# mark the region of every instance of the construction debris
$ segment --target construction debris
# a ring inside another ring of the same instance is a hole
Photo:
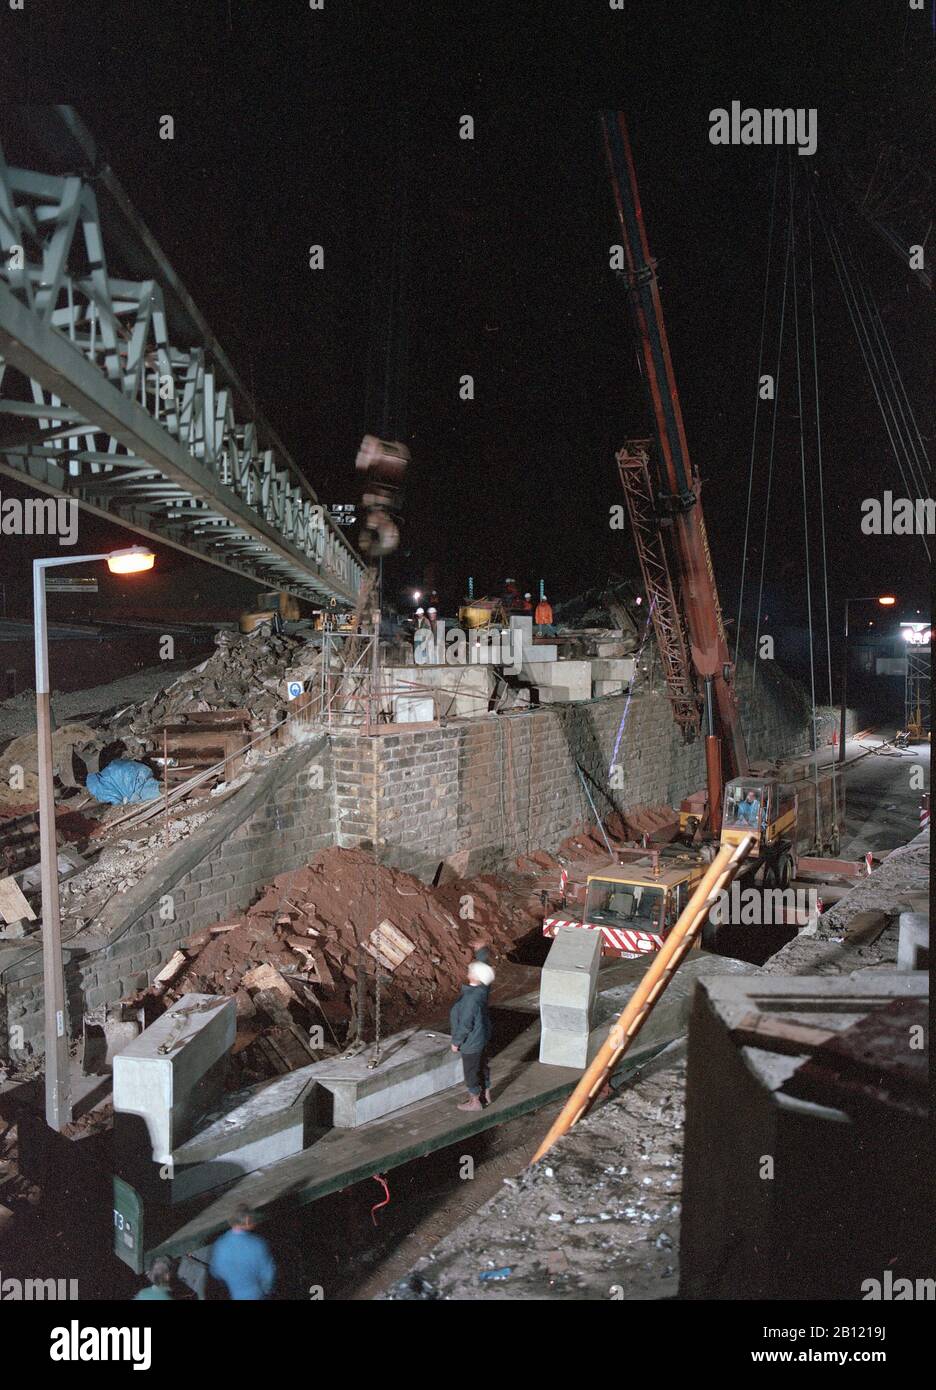
[[[310,1027],[324,1025],[326,1047],[336,1051],[372,1033],[377,971],[380,975],[382,1027],[389,1032],[414,1022],[427,1022],[444,1015],[462,985],[473,942],[482,937],[498,957],[499,983],[508,990],[525,978],[525,969],[503,959],[525,939],[539,936],[542,907],[536,884],[518,874],[504,879],[490,874],[433,887],[402,871],[377,865],[369,851],[332,848],[321,851],[309,865],[276,878],[243,917],[200,930],[187,940],[149,988],[133,998],[134,1005],[145,1004],[148,1019],[186,993],[210,993],[235,997],[238,1035],[234,1050],[236,1084],[308,1063]]]

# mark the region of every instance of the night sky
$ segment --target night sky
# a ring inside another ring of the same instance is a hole
[[[608,248],[618,237],[597,123],[601,107],[626,110],[692,455],[703,477],[706,514],[726,615],[734,617],[740,577],[774,149],[711,146],[708,111],[731,104],[817,107],[820,150],[815,159],[781,156],[781,242],[789,163],[802,190],[813,179],[841,218],[878,302],[924,436],[929,436],[933,378],[932,298],[835,190],[843,166],[861,187],[886,144],[932,169],[934,16],[911,14],[904,0],[685,4],[647,0],[613,12],[604,0],[574,4],[327,3],[320,13],[302,3],[74,4],[64,10],[32,1],[3,51],[19,65],[18,98],[35,102],[68,100],[77,107],[264,412],[326,503],[355,498],[355,448],[366,430],[406,440],[413,454],[402,551],[387,569],[391,589],[434,579],[451,610],[471,573],[478,592],[495,589],[508,573],[560,600],[616,575],[637,577],[629,534],[608,529],[608,507],[621,501],[613,453],[623,439],[649,431],[622,283],[608,269]],[[903,489],[817,226],[812,226],[833,627],[845,596],[890,589],[912,606],[927,602],[928,574],[920,540],[862,537],[860,499]],[[804,614],[805,568],[794,357],[789,349],[781,366],[773,525],[764,572],[774,601],[792,620]],[[758,569],[769,414],[761,410],[751,561]],[[922,173],[909,179],[902,215],[927,227],[931,192]],[[768,362],[776,356],[777,260],[768,303]],[[809,405],[807,471],[814,487],[816,435]],[[307,269],[310,244],[325,245],[325,272]],[[820,583],[815,506],[811,508],[813,582]],[[460,374],[475,376],[476,400],[458,400]],[[174,114],[176,139],[159,141],[158,117]],[[458,139],[458,116],[475,117],[475,140]]]

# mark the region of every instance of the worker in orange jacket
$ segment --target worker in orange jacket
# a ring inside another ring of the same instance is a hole
[[[551,628],[553,624],[553,611],[551,606],[544,595],[539,601],[536,607],[534,615],[534,625],[536,630],[540,631]]]

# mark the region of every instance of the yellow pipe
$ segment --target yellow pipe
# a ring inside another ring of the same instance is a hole
[[[723,845],[706,871],[662,947],[653,959],[646,973],[550,1129],[530,1162],[538,1162],[587,1110],[620,1059],[629,1048],[696,937],[715,897],[731,882],[754,842],[754,836],[746,835],[737,845]]]

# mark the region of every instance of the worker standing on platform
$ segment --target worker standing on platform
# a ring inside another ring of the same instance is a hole
[[[267,1298],[273,1290],[276,1272],[275,1264],[267,1242],[253,1230],[254,1220],[252,1212],[244,1205],[238,1205],[230,1221],[230,1229],[214,1243],[208,1267],[213,1278],[226,1285],[231,1299],[236,1301],[259,1300]]]
[[[534,630],[540,635],[551,630],[553,623],[553,609],[544,594],[537,604],[534,615]]]
[[[452,1050],[461,1054],[465,1081],[469,1094],[468,1100],[459,1104],[458,1109],[466,1111],[479,1111],[491,1100],[489,1063],[487,1051],[492,1032],[488,1001],[491,986],[495,977],[492,966],[475,959],[467,967],[467,980],[450,1012],[450,1028],[452,1039]]]

